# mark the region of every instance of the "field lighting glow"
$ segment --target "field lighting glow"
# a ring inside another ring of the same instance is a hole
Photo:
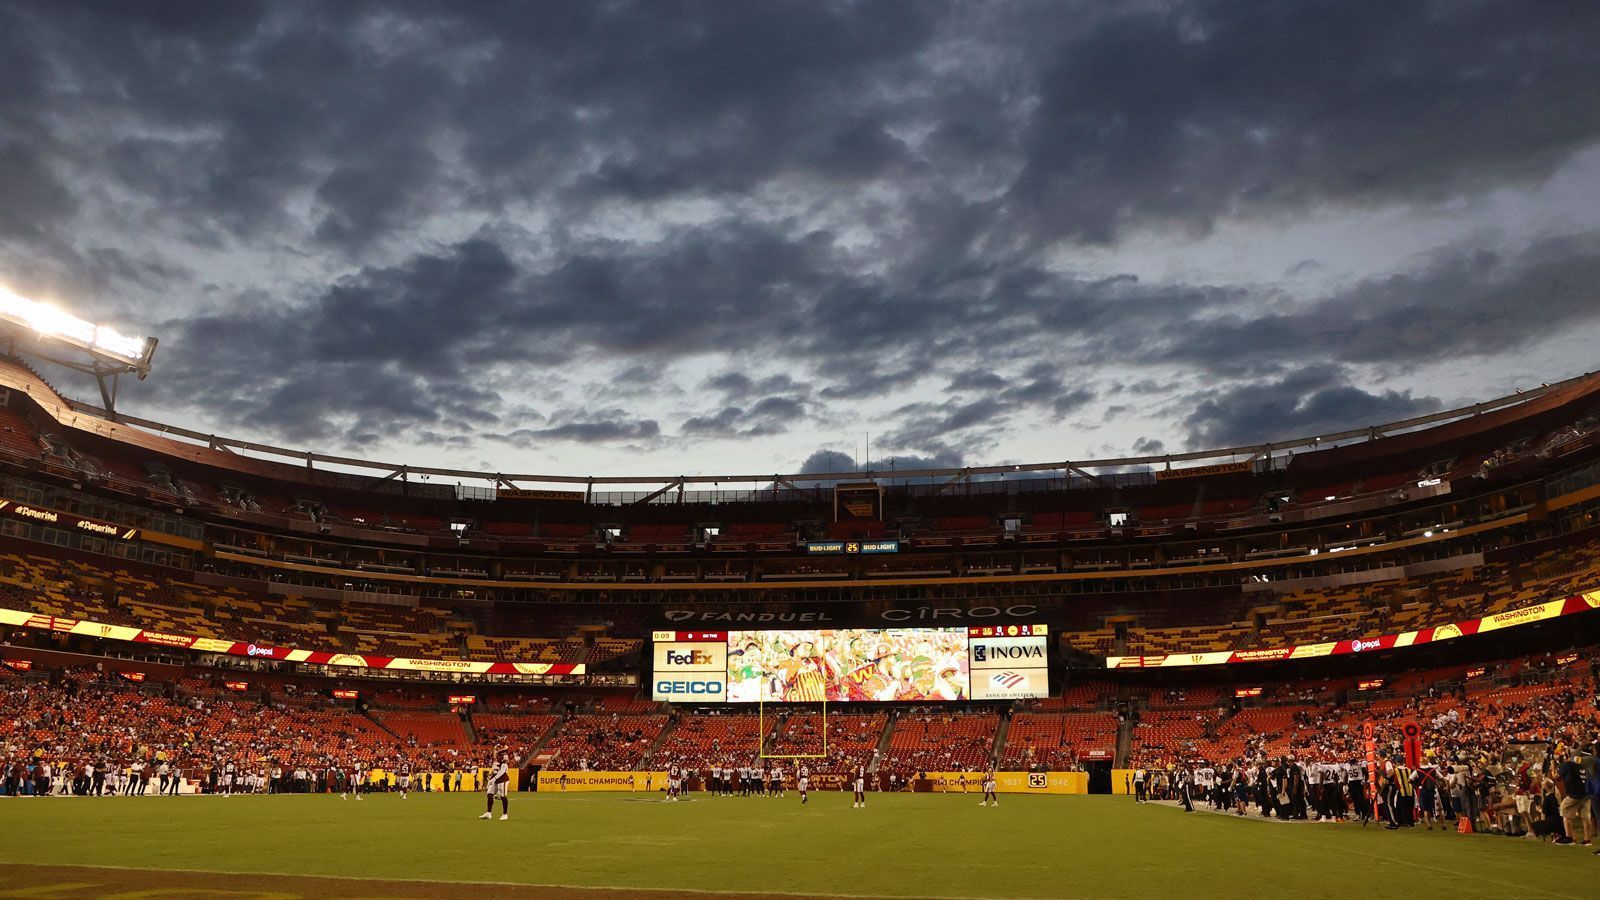
[[[43,336],[58,339],[107,356],[141,369],[148,368],[150,355],[154,348],[154,339],[128,336],[109,326],[96,324],[77,317],[48,304],[26,298],[0,286],[0,318],[30,329]]]

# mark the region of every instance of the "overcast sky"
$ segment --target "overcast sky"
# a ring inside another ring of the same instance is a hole
[[[558,3],[8,2],[0,7],[0,285],[162,340],[150,379],[124,387],[123,410],[211,432],[336,453],[504,471],[631,474],[820,470],[850,463],[871,433],[872,457],[948,465],[1057,460],[1246,443],[1380,422],[1495,396],[1600,366],[1600,2],[1162,2]],[[92,399],[93,388],[60,373],[69,394]]]

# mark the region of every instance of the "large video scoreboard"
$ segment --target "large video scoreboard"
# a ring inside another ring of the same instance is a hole
[[[1048,632],[1044,624],[965,627],[746,631],[658,631],[653,634],[652,696],[655,700],[687,703],[822,702],[921,702],[1039,698],[1048,696]]]

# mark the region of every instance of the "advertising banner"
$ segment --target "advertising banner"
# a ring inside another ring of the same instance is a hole
[[[1212,476],[1226,474],[1246,473],[1252,471],[1252,463],[1245,461],[1241,461],[1183,468],[1157,470],[1155,474],[1158,481],[1163,481],[1187,478]]]
[[[971,669],[1004,668],[1043,668],[1047,666],[1047,636],[1018,638],[969,638]]]
[[[996,792],[1007,793],[1063,794],[1088,794],[1088,774],[1084,772],[1011,772],[995,772]],[[985,774],[980,772],[927,772],[928,789],[939,792],[961,791],[964,786],[967,793],[981,793]]]
[[[1380,651],[1431,643],[1520,626],[1600,609],[1600,590],[1519,608],[1479,619],[1430,627],[1414,631],[1371,637],[1359,637],[1330,642],[1287,647],[1150,656],[1109,656],[1106,660],[1106,668],[1157,668],[1303,659]]]
[[[555,664],[549,663],[396,658],[366,654],[294,649],[252,642],[180,635],[0,608],[0,625],[56,631],[102,639],[141,643],[176,649],[218,653],[251,658],[361,668],[475,674],[580,675],[587,673],[585,664]]]
[[[721,672],[696,673],[692,672],[673,673],[669,672],[656,672],[652,679],[651,695],[653,700],[664,702],[691,703],[720,703],[727,701],[727,675]]]
[[[653,670],[657,672],[670,672],[703,671],[726,672],[727,662],[727,644],[697,643],[666,643],[653,645]]]
[[[807,553],[811,555],[841,555],[898,553],[900,549],[899,540],[876,540],[874,541],[832,541],[810,542],[805,545]]]
[[[612,791],[639,792],[664,790],[667,783],[667,773],[663,771],[637,772],[602,771],[576,771],[559,770],[538,772],[536,790],[543,792]]]
[[[976,670],[971,673],[971,695],[973,700],[1000,700],[1049,697],[1048,670],[1044,668],[1019,669],[994,669]]]
[[[651,610],[655,629],[714,629],[847,628],[1007,626],[1031,623],[1064,623],[1069,619],[1062,597],[1045,597],[995,601],[988,603],[899,601],[695,603],[669,597]]]
[[[1042,625],[1008,625],[1004,626],[968,626],[968,649],[971,672],[971,697],[976,700],[1001,700],[1049,697],[1047,628]]]
[[[499,487],[496,492],[497,499],[510,500],[550,500],[576,502],[584,501],[585,495],[583,491],[574,491],[543,489],[528,489]]]
[[[121,541],[133,540],[139,536],[139,528],[122,526],[74,514],[21,503],[8,499],[0,499],[0,515],[29,522]]]
[[[726,701],[728,680],[728,649],[725,640],[721,643],[710,640],[674,641],[670,643],[657,643],[652,646],[653,672],[651,683],[651,698],[657,701],[688,703],[718,703]],[[705,632],[701,635],[723,635],[715,632]]]

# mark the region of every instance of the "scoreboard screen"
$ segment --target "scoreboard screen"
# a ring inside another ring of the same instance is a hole
[[[1045,625],[997,625],[948,628],[910,628],[685,632],[663,631],[653,633],[653,699],[678,702],[924,702],[1036,698],[1048,696],[1048,637]]]

